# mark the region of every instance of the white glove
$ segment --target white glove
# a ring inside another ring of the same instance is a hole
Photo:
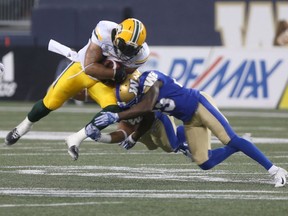
[[[132,137],[132,135],[133,133],[129,135],[128,138],[121,142],[119,145],[123,148],[127,150],[131,149],[136,143],[138,141],[135,141]]]
[[[4,74],[5,70],[5,68],[3,64],[1,62],[0,65],[0,75]]]
[[[94,119],[94,122],[96,126],[100,126],[102,127],[107,126],[111,124],[116,123],[119,119],[119,115],[117,113],[107,112],[101,112],[102,115],[97,117],[97,118]]]

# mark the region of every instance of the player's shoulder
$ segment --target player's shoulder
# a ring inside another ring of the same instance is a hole
[[[148,59],[150,54],[150,50],[149,47],[146,42],[142,45],[142,46],[141,50],[138,53],[135,58],[135,65],[139,67],[145,63]]]
[[[113,29],[117,27],[118,24],[114,22],[105,20],[101,20],[103,21],[98,22],[95,29],[95,33],[99,41],[104,41],[111,38],[111,33]]]
[[[141,75],[141,77],[144,79],[148,79],[146,78],[151,79],[157,79],[162,76],[164,76],[166,75],[161,72],[157,70],[146,70],[148,71],[144,71]]]
[[[102,20],[98,22],[96,28],[98,28],[102,30],[112,29],[117,27],[118,24],[114,22],[106,20]]]
[[[143,72],[139,78],[139,88],[140,92],[145,94],[150,88],[150,87],[154,85],[154,84],[157,80],[161,80],[161,82],[163,78],[162,75],[163,75],[160,71],[154,70],[151,70]]]

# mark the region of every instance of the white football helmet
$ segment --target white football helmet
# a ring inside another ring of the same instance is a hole
[[[120,108],[125,109],[129,108],[133,105],[138,102],[138,92],[139,82],[139,78],[141,74],[138,70],[136,70],[131,74],[127,75],[126,79],[121,83],[120,84],[116,84],[116,93],[117,103]]]

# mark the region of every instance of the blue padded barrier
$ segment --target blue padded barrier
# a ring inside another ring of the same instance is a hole
[[[76,44],[76,31],[77,33],[76,24],[76,10],[73,8],[56,8],[44,7],[33,10],[32,17],[32,34],[35,38],[35,42],[37,46],[47,46],[50,39],[54,39],[66,45],[73,46]]]
[[[120,23],[123,19],[123,11],[124,9],[120,7],[96,7],[90,8],[88,7],[86,8],[83,7],[78,10],[77,11],[77,21],[76,25],[77,27],[76,44],[79,48],[85,45],[88,41],[88,40],[91,36],[93,30],[96,26],[99,21],[104,20],[115,21],[113,22]]]

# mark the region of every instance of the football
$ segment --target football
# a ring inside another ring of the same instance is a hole
[[[120,68],[121,67],[121,63],[110,59],[106,59],[103,64],[104,66],[109,68],[116,69]]]

